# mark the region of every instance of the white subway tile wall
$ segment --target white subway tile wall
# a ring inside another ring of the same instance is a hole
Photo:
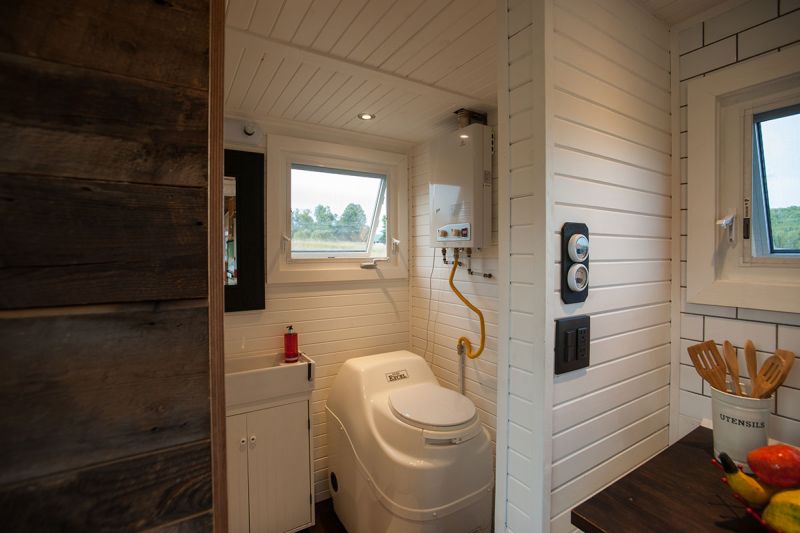
[[[780,6],[780,14],[783,15],[795,10],[800,9],[800,0],[781,0],[779,4]]]
[[[703,28],[704,44],[707,45],[772,19],[778,16],[777,2],[768,0],[750,0],[702,23]]]
[[[735,62],[736,58],[737,36],[732,36],[705,46],[696,50],[680,56],[679,65],[681,79],[687,79],[708,72],[712,71]]]
[[[679,53],[684,54],[699,48],[703,46],[703,25],[700,23],[692,26],[681,31],[679,35]]]
[[[682,81],[680,101],[681,131],[681,217],[686,218],[687,208],[685,185],[693,178],[686,173],[688,157],[684,147],[691,139],[684,117],[691,113],[686,101],[686,80],[743,60],[758,61],[757,55],[800,42],[800,0],[751,0],[700,24],[706,45],[696,50],[696,30],[681,32],[678,37],[678,48],[681,53],[679,77]],[[778,347],[800,353],[800,314],[784,313],[750,309],[693,304],[686,302],[685,291],[686,254],[682,246],[681,257],[681,279],[680,414],[695,421],[682,427],[687,431],[698,421],[711,418],[710,388],[705,382],[698,387],[699,379],[686,353],[687,347],[701,340],[713,339],[719,344],[729,339],[737,348],[741,375],[748,377],[743,352],[744,342],[749,338],[755,343],[760,363]],[[770,424],[771,437],[800,445],[800,371],[797,358],[793,371],[777,392]],[[681,224],[681,238],[685,240],[687,233],[686,224]]]
[[[739,36],[738,60],[745,59],[800,40],[800,10],[788,13],[768,22],[743,32]]]

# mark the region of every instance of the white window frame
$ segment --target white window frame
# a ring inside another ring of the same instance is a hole
[[[746,214],[745,200],[751,201],[748,189],[752,191],[752,115],[763,110],[780,107],[800,84],[800,47],[796,46],[723,69],[689,81],[687,89],[688,105],[688,196],[687,301],[692,303],[752,308],[788,312],[800,312],[800,262],[796,258],[752,257],[751,240],[742,240],[742,216]],[[718,226],[716,221],[735,213],[735,242],[729,243],[727,231]]]
[[[395,279],[408,277],[408,217],[407,156],[401,154],[307,139],[269,134],[267,138],[267,223],[266,234],[267,284]],[[362,263],[371,262],[372,258],[354,256],[333,258],[308,256],[292,258],[290,238],[291,234],[291,193],[290,180],[292,163],[386,175],[387,213],[387,258],[378,261],[376,268],[362,268]]]

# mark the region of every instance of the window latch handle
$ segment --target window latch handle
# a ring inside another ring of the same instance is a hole
[[[281,247],[283,252],[287,252],[287,245],[291,245],[291,239],[287,234],[283,233],[281,235]]]
[[[736,234],[735,223],[736,213],[732,212],[723,218],[716,221],[716,224],[722,229],[727,230],[728,241],[731,243],[734,243],[736,239]]]
[[[392,245],[392,252],[393,254],[397,254],[401,241],[398,239],[394,238],[393,237],[391,247]]]

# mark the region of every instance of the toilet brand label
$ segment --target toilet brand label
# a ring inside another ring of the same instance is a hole
[[[387,382],[393,382],[409,378],[408,372],[404,369],[388,373],[386,375]]]

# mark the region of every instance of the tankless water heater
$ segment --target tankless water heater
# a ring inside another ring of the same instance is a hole
[[[432,141],[430,146],[431,168],[429,191],[431,235],[431,246],[439,248],[467,248],[480,249],[490,244],[491,233],[492,159],[492,128],[481,124],[472,124]]]

